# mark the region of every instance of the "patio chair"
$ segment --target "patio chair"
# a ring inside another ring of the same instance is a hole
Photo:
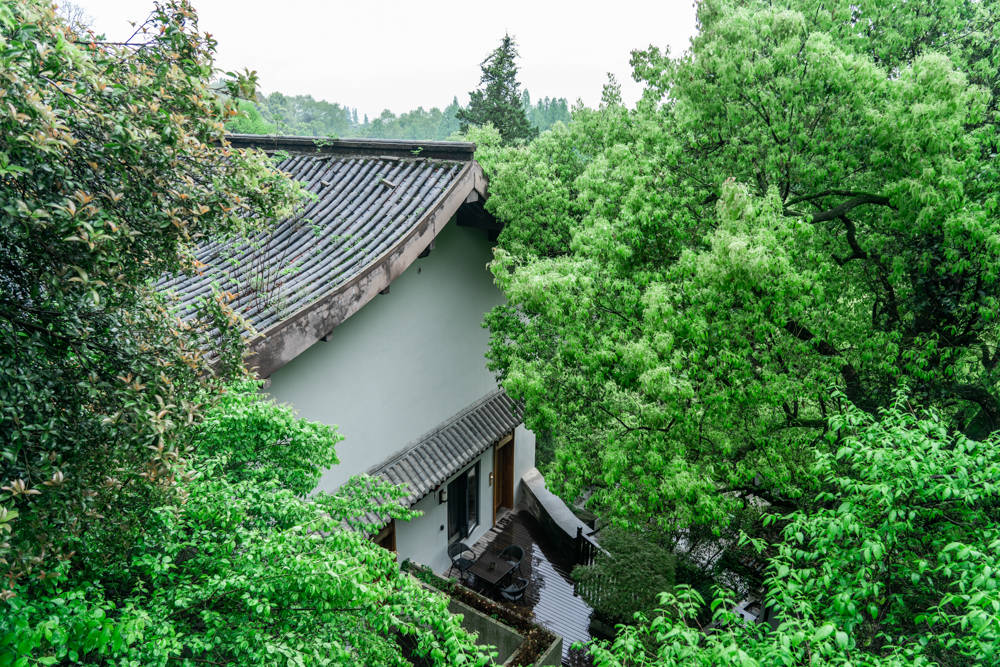
[[[450,544],[448,547],[447,552],[452,564],[448,571],[456,567],[459,571],[461,581],[465,580],[468,569],[472,566],[474,562],[473,558],[465,557],[465,554],[473,554],[472,550],[461,541]]]
[[[500,590],[502,596],[509,601],[517,601],[523,598],[528,582],[524,577],[514,577],[510,584]]]
[[[521,546],[515,545],[510,545],[501,551],[500,558],[513,564],[515,569],[520,573],[520,564],[524,556],[524,552]]]

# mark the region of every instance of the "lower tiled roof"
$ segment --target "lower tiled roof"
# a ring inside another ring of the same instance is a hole
[[[378,476],[395,484],[406,484],[410,492],[402,504],[410,506],[417,502],[467,465],[504,435],[521,423],[523,415],[523,405],[512,400],[502,389],[485,396],[412,443],[399,453],[369,471],[371,475]]]

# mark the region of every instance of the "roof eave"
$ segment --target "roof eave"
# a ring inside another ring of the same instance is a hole
[[[247,363],[263,378],[268,377],[331,332],[340,324],[363,307],[407,269],[431,243],[472,193],[485,194],[487,180],[480,166],[470,159],[452,184],[399,241],[350,280],[338,286],[264,331],[262,335],[250,342]]]
[[[509,398],[503,389],[497,389],[478,400],[378,464],[369,468],[368,473],[395,484],[404,483],[408,486],[409,495],[400,501],[402,505],[411,507],[470,464],[520,423],[523,417],[523,404]],[[455,437],[463,443],[457,449],[454,445]]]

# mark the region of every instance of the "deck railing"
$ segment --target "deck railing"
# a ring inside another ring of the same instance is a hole
[[[609,597],[620,595],[620,590],[617,579],[613,576],[605,574],[598,576],[589,576],[586,581],[574,581],[573,592],[575,596],[582,596],[587,603],[592,605],[599,605],[604,600]]]
[[[609,553],[598,544],[591,536],[584,533],[582,527],[578,526],[574,542],[575,546],[575,565],[587,566],[593,564],[598,554],[602,553],[606,556],[610,557]],[[617,581],[613,578],[605,575],[598,578],[589,577],[586,582],[574,581],[573,595],[583,595],[589,600],[599,600],[616,589]]]
[[[575,565],[591,565],[596,557],[598,552],[603,550],[590,536],[584,534],[582,526],[578,526],[575,541],[576,552]]]

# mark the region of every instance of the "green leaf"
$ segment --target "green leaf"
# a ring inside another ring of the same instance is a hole
[[[824,624],[818,628],[815,632],[813,636],[813,641],[821,641],[830,635],[835,630],[835,626],[831,624]]]

